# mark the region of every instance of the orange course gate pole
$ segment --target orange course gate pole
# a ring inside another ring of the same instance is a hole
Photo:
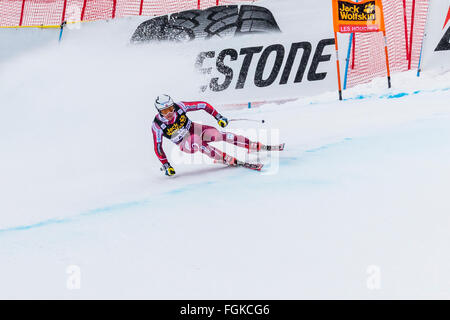
[[[390,72],[389,57],[388,51],[387,40],[386,31],[383,31],[384,40],[385,44],[385,48],[386,64],[387,72],[388,84],[388,88],[391,88],[391,76]]]
[[[339,54],[338,43],[337,34],[338,33],[334,32],[335,43],[336,55],[337,74],[338,80],[339,99],[340,100],[342,100],[342,86],[341,82],[340,67]]]

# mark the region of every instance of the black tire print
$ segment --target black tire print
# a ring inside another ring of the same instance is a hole
[[[190,10],[159,17],[148,20],[139,25],[132,37],[131,42],[135,43],[157,41],[173,41],[184,42],[196,39],[226,38],[236,36],[254,33],[258,33],[281,32],[281,31],[272,13],[267,9],[262,7],[250,5],[231,5],[229,6],[222,6],[212,7],[205,10]]]

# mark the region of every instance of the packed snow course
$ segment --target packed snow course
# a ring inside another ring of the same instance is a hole
[[[154,154],[150,126],[155,113],[153,101],[156,94],[169,93],[177,100],[197,100],[197,88],[191,64],[183,60],[186,50],[179,51],[177,45],[135,46],[124,44],[136,25],[136,20],[123,19],[113,23],[99,23],[66,35],[72,40],[58,44],[48,33],[39,35],[49,40],[24,48],[16,43],[0,59],[0,160],[0,298],[173,298],[202,299],[397,298],[450,298],[450,220],[448,195],[450,176],[450,73],[425,72],[419,80],[413,72],[393,75],[393,89],[387,91],[385,78],[343,92],[345,101],[338,102],[336,92],[307,97],[281,105],[272,104],[250,109],[218,109],[227,118],[265,119],[265,123],[231,122],[226,130],[243,133],[263,142],[286,142],[286,149],[281,153],[261,154],[258,159],[266,164],[262,172],[213,164],[199,153],[188,157],[167,140],[163,146],[178,175],[170,179],[161,173],[159,162]],[[68,268],[74,265],[81,269],[81,289],[68,290]],[[201,111],[188,114],[192,120],[216,126],[214,119]],[[236,156],[256,161],[258,156],[240,150]],[[14,43],[14,35],[3,33],[3,40]],[[44,31],[14,30],[19,34]],[[93,31],[109,29],[108,36]],[[227,145],[226,150],[231,153],[236,149]]]

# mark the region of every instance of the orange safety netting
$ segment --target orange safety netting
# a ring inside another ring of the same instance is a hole
[[[256,0],[0,0],[0,27],[39,26],[46,26],[59,25],[66,21],[86,21],[108,19],[118,17],[138,15],[151,16],[160,15],[193,9],[203,9],[217,5],[227,5],[242,2],[253,2]]]

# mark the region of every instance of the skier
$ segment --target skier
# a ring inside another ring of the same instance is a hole
[[[224,117],[213,108],[210,104],[201,101],[193,102],[174,102],[170,96],[164,94],[157,97],[155,101],[155,106],[158,112],[154,119],[152,126],[155,153],[162,164],[166,175],[171,176],[175,175],[175,171],[168,161],[162,146],[163,136],[169,139],[180,147],[181,151],[188,153],[193,153],[200,151],[216,161],[231,166],[243,166],[260,171],[262,165],[255,165],[242,162],[210,145],[209,143],[215,141],[222,141],[246,148],[250,151],[271,150],[283,150],[284,144],[276,147],[266,146],[259,142],[252,142],[246,137],[227,132],[221,132],[213,127],[192,122],[187,116],[186,113],[191,111],[204,110],[216,119],[219,126],[223,128],[228,125],[228,119]]]

